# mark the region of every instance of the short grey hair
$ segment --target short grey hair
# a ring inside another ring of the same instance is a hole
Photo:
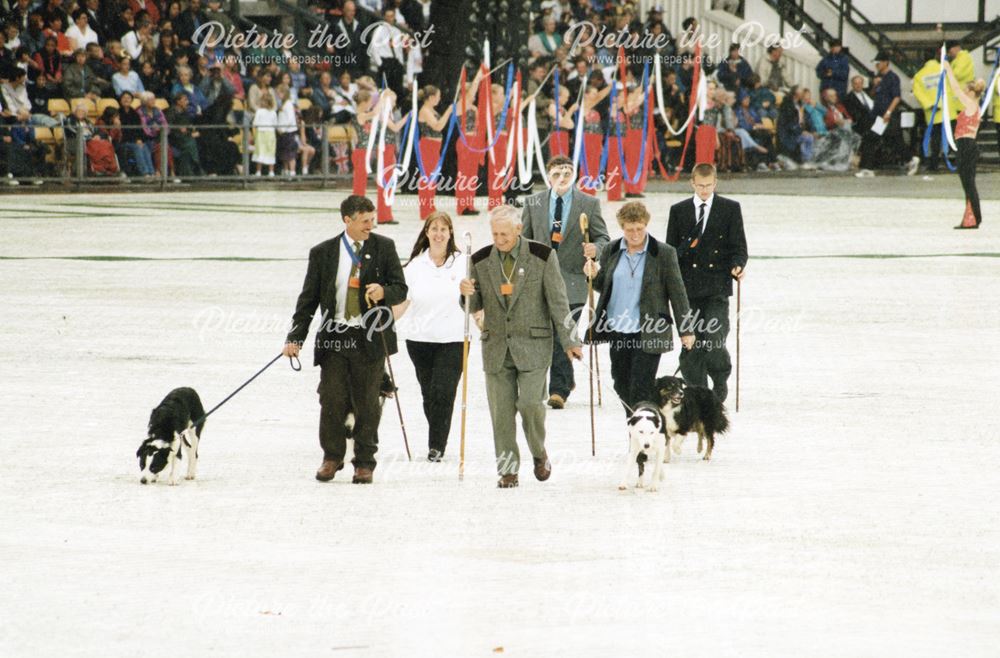
[[[504,204],[496,207],[490,212],[490,222],[491,226],[495,223],[501,221],[508,221],[514,226],[521,225],[521,214],[519,210],[513,206],[508,204]]]

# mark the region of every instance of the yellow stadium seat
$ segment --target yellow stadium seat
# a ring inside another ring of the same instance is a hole
[[[120,108],[119,102],[113,98],[100,98],[97,103],[97,111],[98,115],[103,115],[106,108],[111,107],[118,109]]]
[[[51,116],[55,116],[61,113],[68,116],[70,113],[70,107],[68,103],[65,99],[57,98],[48,99],[47,110]]]
[[[244,100],[237,98],[233,98],[233,111],[244,111],[245,109]]]
[[[160,98],[156,98],[154,102],[155,107],[156,107],[162,111],[166,111],[169,107],[169,103],[166,99]]]
[[[309,109],[312,107],[312,103],[310,99],[304,98],[299,98],[297,104],[300,111],[304,111]]]

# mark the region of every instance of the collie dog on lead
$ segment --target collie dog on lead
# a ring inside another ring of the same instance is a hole
[[[723,405],[709,388],[689,385],[681,378],[665,376],[657,379],[655,385],[660,397],[660,409],[666,421],[668,448],[666,458],[669,463],[670,452],[679,455],[685,435],[693,431],[698,434],[698,453],[702,454],[703,442],[707,444],[703,458],[710,461],[716,436],[725,433],[729,427],[729,421]]]
[[[204,426],[204,409],[198,395],[194,389],[185,387],[172,390],[151,413],[147,437],[136,452],[141,470],[140,482],[144,484],[155,482],[161,472],[168,468],[168,482],[171,486],[176,485],[176,462],[184,458],[183,449],[188,448],[186,480],[194,480],[196,473],[199,440]]]
[[[648,491],[657,491],[659,482],[664,478],[665,472],[663,464],[667,458],[667,435],[665,429],[665,420],[660,410],[654,403],[640,402],[635,407],[627,422],[630,448],[618,490],[626,490],[631,475],[637,473],[636,488],[642,488],[646,485],[645,467],[646,461],[652,464],[652,476],[648,487]]]

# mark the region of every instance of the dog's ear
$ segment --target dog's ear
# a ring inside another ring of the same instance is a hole
[[[139,450],[138,448],[136,452],[136,456],[137,458],[141,457],[142,451],[142,445],[140,445]]]

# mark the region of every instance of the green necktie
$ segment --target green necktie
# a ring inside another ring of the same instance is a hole
[[[516,260],[515,259],[510,252],[502,254],[502,267],[503,273],[507,281],[512,282]]]
[[[356,289],[349,286],[347,293],[345,319],[348,321],[361,315],[360,300],[360,289]],[[353,263],[350,274],[350,279],[355,279],[359,273],[359,268],[357,263],[352,259]],[[354,241],[353,246],[355,254],[359,253],[361,246],[359,242]]]

